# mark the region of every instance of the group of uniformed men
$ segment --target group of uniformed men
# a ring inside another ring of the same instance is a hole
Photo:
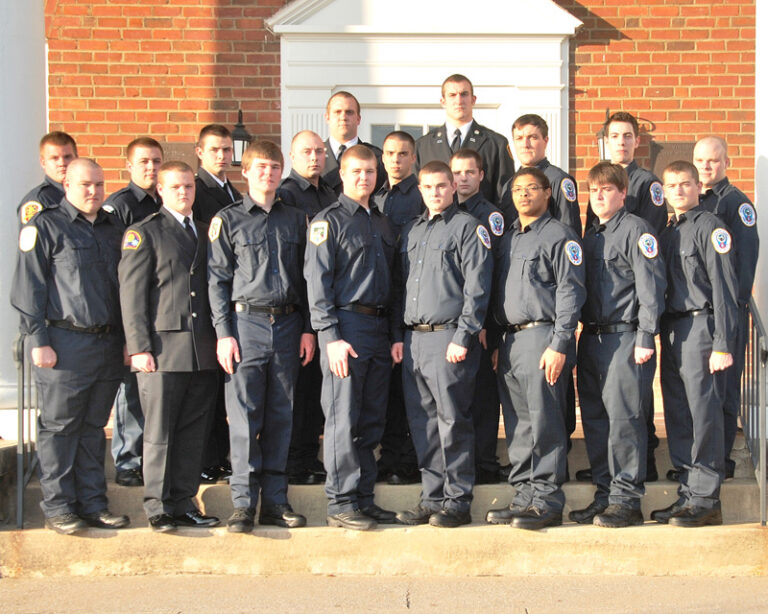
[[[195,149],[202,164],[196,176],[185,162],[162,162],[162,146],[152,138],[138,137],[126,149],[131,183],[104,202],[104,175],[97,162],[77,157],[76,144],[65,132],[48,133],[39,146],[45,181],[23,199],[18,212],[22,226],[11,303],[18,310],[41,399],[38,446],[46,526],[66,535],[89,527],[122,528],[130,519],[108,511],[104,473],[105,426],[115,400],[115,456],[119,484],[144,486],[144,508],[153,531],[215,526],[220,520],[202,513],[193,501],[201,481],[229,477],[234,512],[226,523],[230,532],[249,532],[257,522],[293,528],[307,523],[287,502],[288,483],[326,483],[329,525],[364,531],[386,523],[451,527],[469,524],[474,484],[499,481],[495,446],[502,405],[510,465],[501,470],[516,491],[510,506],[488,511],[486,521],[532,530],[562,524],[569,435],[574,429],[574,365],[590,468],[576,473],[596,484],[594,501],[569,519],[613,528],[642,524],[640,505],[645,481],[655,480],[652,383],[656,365],[654,335],[661,334],[661,376],[665,418],[679,499],[650,517],[659,522],[688,527],[722,523],[719,486],[733,470],[729,455],[735,437],[746,336],[746,313],[758,252],[755,211],[745,195],[727,181],[727,144],[715,136],[697,142],[693,161],[669,164],[660,181],[634,162],[639,127],[632,114],[617,112],[604,124],[611,159],[588,172],[589,204],[583,237],[575,180],[546,160],[547,124],[539,115],[522,115],[512,126],[513,143],[522,166],[516,173],[506,138],[473,121],[475,97],[469,78],[452,74],[441,86],[446,123],[416,141],[404,131],[391,132],[380,149],[359,140],[360,106],[352,93],[338,92],[327,102],[328,141],[309,131],[298,132],[291,145],[291,173],[281,182],[284,158],[276,144],[262,140],[250,145],[241,159],[248,190],[242,197],[225,175],[232,158],[232,138],[225,126],[206,125]],[[412,482],[419,471],[423,493],[414,508],[394,513],[373,502],[376,481]],[[317,460],[321,431],[324,463]]]

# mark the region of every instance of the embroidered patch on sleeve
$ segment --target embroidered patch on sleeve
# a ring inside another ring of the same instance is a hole
[[[565,248],[566,253],[569,260],[572,264],[578,266],[582,264],[583,258],[582,249],[580,245],[575,241],[571,240],[566,243]]]
[[[19,237],[19,247],[22,252],[30,252],[35,246],[38,234],[37,228],[33,226],[25,226],[21,231]]]
[[[21,224],[25,224],[29,222],[36,214],[40,212],[43,208],[42,204],[36,201],[28,201],[21,206],[20,211],[20,218]]]
[[[327,240],[328,236],[329,225],[327,221],[320,221],[312,223],[310,227],[309,238],[310,242],[315,245],[318,246]]]
[[[748,227],[753,227],[756,222],[756,215],[754,209],[750,203],[743,203],[738,210],[739,215],[744,225]]]
[[[651,199],[654,205],[658,207],[663,206],[664,202],[663,188],[659,182],[653,182],[650,187],[649,192],[650,190]]]
[[[575,202],[577,197],[576,194],[576,188],[574,182],[569,178],[564,178],[561,183],[561,190],[564,196],[568,202]]]
[[[490,229],[492,233],[496,236],[501,236],[504,231],[504,219],[502,215],[498,212],[492,212],[489,216],[488,220]]]
[[[487,249],[491,249],[491,240],[490,235],[487,229],[483,225],[478,225],[476,231],[477,235],[482,243]]]
[[[123,239],[122,248],[124,250],[137,250],[142,242],[142,238],[139,232],[135,230],[128,230],[125,234]]]
[[[726,230],[722,228],[717,228],[712,232],[711,239],[712,243],[716,251],[720,254],[725,254],[730,251],[732,244],[732,239],[730,233]]]
[[[219,216],[215,216],[211,221],[208,232],[209,241],[212,242],[216,241],[219,237],[222,224],[222,220]]]
[[[655,258],[658,254],[658,243],[655,237],[649,233],[643,233],[639,239],[638,245],[642,253],[645,257],[650,259]]]

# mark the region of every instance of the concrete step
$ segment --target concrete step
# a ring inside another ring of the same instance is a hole
[[[172,534],[156,534],[141,528],[118,531],[90,530],[77,537],[60,536],[44,529],[0,533],[0,574],[3,578],[22,577],[208,574],[273,575],[277,574],[372,575],[427,577],[563,575],[742,576],[765,575],[768,552],[765,529],[753,524],[684,529],[650,523],[642,527],[612,530],[589,526],[564,526],[537,532],[477,524],[452,530],[424,526],[408,528],[394,526],[363,533],[317,526],[300,529],[258,528],[251,534],[229,534],[224,527],[210,530],[185,529]]]

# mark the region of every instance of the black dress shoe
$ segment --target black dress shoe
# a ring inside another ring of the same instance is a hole
[[[678,468],[673,468],[667,471],[666,477],[668,481],[680,482],[682,475],[682,469]]]
[[[119,529],[127,527],[130,523],[129,517],[125,515],[120,515],[112,514],[108,509],[104,509],[95,514],[89,515],[81,515],[81,517],[90,527],[108,529]]]
[[[527,510],[514,518],[512,522],[512,527],[529,530],[538,530],[552,526],[558,526],[562,524],[562,513],[542,509],[535,506],[530,506]]]
[[[455,528],[463,525],[467,525],[471,523],[471,516],[469,511],[463,512],[451,509],[444,508],[437,512],[434,513],[430,516],[429,523],[432,526],[443,528]]]
[[[377,523],[375,520],[358,510],[351,510],[353,511],[341,512],[342,513],[327,516],[327,522],[328,526],[362,531],[376,529]]]
[[[306,517],[301,514],[294,512],[292,508],[289,504],[281,504],[272,506],[262,506],[258,522],[262,525],[272,525],[287,528],[298,528],[306,526],[307,522]]]
[[[653,520],[662,524],[667,524],[671,516],[681,510],[685,506],[679,501],[677,501],[666,508],[652,511],[650,517]]]
[[[380,524],[397,524],[396,517],[396,513],[392,511],[383,509],[375,504],[360,509],[361,513],[373,519]]]
[[[626,505],[612,504],[607,506],[604,512],[598,514],[594,517],[593,524],[597,526],[609,528],[620,528],[632,526],[638,526],[644,524],[644,519],[641,511],[630,507]]]
[[[587,469],[577,470],[575,474],[576,481],[588,482],[592,482],[592,472],[591,468]]]
[[[592,524],[595,516],[605,511],[608,506],[607,504],[599,503],[597,501],[593,500],[587,508],[571,511],[568,516],[570,520],[579,524]]]
[[[132,469],[116,471],[115,482],[119,485],[130,487],[138,487],[144,485],[143,476],[141,469],[137,468]]]
[[[45,519],[45,526],[62,535],[70,535],[88,528],[87,522],[74,513],[68,513],[51,517]]]
[[[734,478],[736,462],[729,458],[725,458],[725,474],[724,479],[730,479]]]
[[[409,525],[419,525],[428,524],[431,516],[435,513],[435,510],[426,508],[421,505],[419,505],[414,508],[398,512],[395,517],[400,524]]]
[[[671,515],[668,521],[670,525],[682,527],[698,527],[710,525],[722,525],[723,523],[721,508],[718,506],[714,508],[706,508],[698,506],[684,506],[678,511]]]
[[[241,507],[239,508],[235,508],[233,513],[227,521],[227,528],[229,532],[236,533],[248,533],[252,531],[254,527],[255,510],[252,508],[247,508]]]
[[[522,513],[527,509],[527,506],[523,506],[511,504],[504,508],[489,510],[486,515],[486,521],[491,524],[509,524],[512,522],[513,518]]]
[[[154,532],[167,532],[175,530],[177,528],[177,524],[171,516],[167,514],[161,514],[150,517],[148,520],[151,528]]]
[[[181,515],[176,515],[173,518],[177,525],[181,527],[210,528],[217,526],[220,522],[218,517],[212,516],[208,516],[204,515],[198,510],[193,510]]]
[[[658,473],[656,464],[655,459],[652,455],[649,455],[646,466],[646,473],[645,482],[654,482],[658,481]]]
[[[232,473],[231,466],[216,465],[214,466],[209,466],[202,469],[200,478],[202,483],[210,483],[224,482],[228,481]]]

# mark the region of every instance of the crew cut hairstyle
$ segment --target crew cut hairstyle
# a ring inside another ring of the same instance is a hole
[[[259,158],[269,160],[275,162],[279,162],[282,168],[284,164],[284,157],[279,147],[274,142],[267,140],[257,140],[250,144],[243,154],[241,162],[243,168],[246,170],[250,169],[251,164],[254,159]]]
[[[461,148],[452,155],[450,159],[451,163],[455,160],[466,160],[471,159],[475,161],[476,165],[479,170],[483,170],[483,160],[481,155],[475,150],[468,148]]]
[[[388,133],[383,142],[384,143],[391,139],[396,140],[401,142],[405,142],[409,143],[412,152],[416,151],[415,150],[415,140],[412,135],[404,131],[399,130]]]
[[[662,179],[666,173],[689,173],[697,184],[699,181],[699,175],[698,170],[691,162],[683,160],[678,160],[671,163],[665,167],[662,173]]]
[[[160,181],[165,173],[170,172],[176,172],[191,173],[194,177],[194,171],[186,162],[175,160],[169,161],[162,164],[158,172],[158,181]]]
[[[518,178],[524,176],[530,176],[534,178],[542,189],[551,189],[551,185],[547,177],[542,170],[537,167],[522,167],[513,175],[510,186],[513,186]]]
[[[474,97],[473,85],[469,78],[461,74],[456,73],[451,75],[445,79],[441,86],[441,96],[445,96],[445,86],[449,83],[468,83],[470,87],[470,94]]]
[[[446,175],[452,184],[454,180],[454,176],[448,164],[438,160],[433,160],[422,167],[419,172],[419,180],[424,175],[442,173]]]
[[[623,111],[619,111],[612,114],[604,123],[603,127],[606,133],[608,132],[610,124],[614,122],[623,122],[630,123],[632,126],[635,138],[637,138],[639,133],[639,126],[636,118],[631,114]]]
[[[628,187],[629,179],[626,171],[620,164],[613,164],[608,161],[602,161],[593,167],[589,172],[587,178],[588,186],[595,185],[612,184],[620,191],[625,191]]]
[[[139,137],[131,141],[128,145],[126,151],[126,157],[130,158],[133,152],[136,147],[152,148],[156,148],[160,150],[161,154],[164,154],[163,149],[159,142],[153,138],[146,136]]]
[[[63,147],[67,145],[71,145],[74,151],[75,156],[78,156],[76,142],[72,136],[65,132],[61,131],[53,131],[44,135],[41,139],[39,145],[39,150],[42,151],[43,147],[48,144]]]
[[[543,138],[548,138],[548,124],[542,117],[537,114],[524,114],[516,119],[512,126],[512,130],[518,129],[522,129],[524,126],[531,125],[538,128]]]
[[[333,94],[328,100],[326,108],[326,112],[329,112],[331,103],[336,97],[341,97],[353,100],[355,104],[358,116],[360,115],[360,105],[358,100],[354,95],[347,91],[340,91]]]
[[[357,144],[345,150],[342,155],[340,163],[343,166],[348,159],[355,159],[361,161],[372,161],[376,162],[376,157],[373,151],[365,145]]]
[[[211,135],[223,138],[231,138],[231,132],[226,126],[219,124],[208,124],[201,129],[198,140],[198,146],[202,147],[205,137]]]

